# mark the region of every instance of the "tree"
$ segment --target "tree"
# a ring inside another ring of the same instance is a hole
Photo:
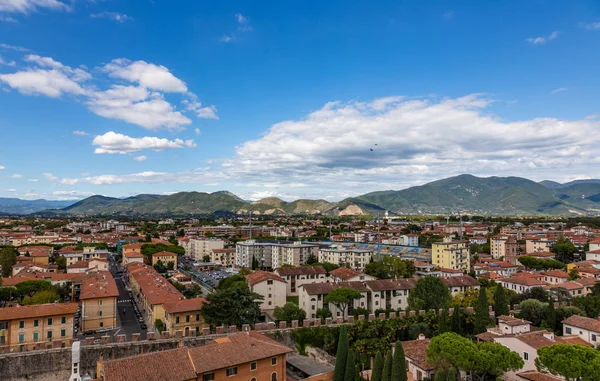
[[[444,308],[439,316],[437,333],[438,335],[449,331],[450,330],[449,323],[449,313],[447,308]]]
[[[474,307],[475,311],[474,318],[474,333],[477,334],[482,333],[486,331],[490,321],[489,306],[485,287],[480,287],[478,299]]]
[[[67,265],[67,261],[65,257],[60,256],[56,259],[55,264],[59,266],[58,267],[59,270],[66,270]]]
[[[217,290],[207,295],[206,300],[208,302],[203,305],[202,314],[206,322],[217,325],[232,325],[241,326],[244,324],[254,325],[261,314],[260,305],[263,298],[261,295],[251,292],[248,288],[238,287],[234,287],[223,290]]]
[[[204,255],[202,259],[203,262],[210,262],[210,256],[208,255]]]
[[[575,268],[573,268],[568,274],[568,280],[570,281],[575,280],[580,278],[578,270]]]
[[[375,357],[370,381],[382,381],[382,377],[383,371],[384,361],[382,353],[378,351]]]
[[[581,379],[587,381],[596,381],[600,380],[600,372],[597,371],[600,369],[600,352],[590,347],[580,345],[560,344],[556,344],[538,349],[538,356],[535,361],[536,368],[542,372],[548,372],[554,375],[559,375],[569,380]]]
[[[375,261],[370,263],[365,266],[365,273],[377,277],[378,279],[401,278],[408,278],[413,276],[416,270],[412,262],[407,260],[403,260],[395,256],[384,256],[381,261]]]
[[[317,309],[316,314],[315,313],[316,318],[323,319],[331,318],[332,316],[332,314],[330,310],[326,307],[322,308]]]
[[[193,299],[202,296],[203,292],[202,293],[202,289],[197,283],[193,283],[189,286],[184,288],[183,292],[182,293],[186,299]]]
[[[28,281],[20,282],[15,285],[16,290],[20,296],[32,296],[36,293],[42,291],[48,291],[53,289],[52,285],[49,281],[41,280],[30,280]]]
[[[340,329],[339,334],[337,350],[336,355],[336,362],[334,370],[334,381],[344,381],[345,379],[346,364],[348,356],[349,348],[349,344],[346,325],[343,325]]]
[[[498,284],[495,289],[494,294],[494,306],[495,316],[497,317],[505,315],[508,315],[509,311],[509,305],[506,293],[504,288],[502,284]]]
[[[356,375],[356,371],[355,354],[354,350],[350,349],[347,354],[346,366],[344,380],[347,381],[355,381]]]
[[[562,236],[551,246],[551,251],[556,254],[557,259],[565,263],[569,263],[573,261],[573,255],[576,250],[576,248],[572,242],[568,239]]]
[[[160,319],[156,319],[154,323],[154,325],[158,331],[160,333],[164,331],[165,329],[164,322]]]
[[[243,275],[237,274],[235,274],[221,281],[217,287],[217,289],[222,290],[223,290],[236,287],[248,288],[248,284],[246,279]]]
[[[447,381],[448,375],[445,369],[441,368],[439,368],[436,373],[434,379],[434,381]]]
[[[276,320],[281,321],[285,321],[289,323],[294,320],[303,321],[306,317],[306,312],[295,304],[296,303],[288,302],[282,307],[278,306],[275,307],[274,314]]]
[[[17,261],[16,249],[7,247],[0,250],[0,265],[2,268],[2,277],[8,277],[12,275],[12,270]]]
[[[452,368],[449,369],[447,376],[446,381],[457,381],[456,369],[452,367]]]
[[[43,290],[45,291],[40,291],[36,293],[32,296],[27,296],[24,298],[22,303],[25,305],[32,305],[41,304],[54,303],[60,299],[59,295],[53,290]]]
[[[540,326],[541,322],[546,316],[546,311],[548,304],[535,299],[529,299],[523,301],[520,305],[521,312],[520,313],[521,317],[531,322],[535,326]]]
[[[251,268],[252,270],[256,270],[258,269],[260,264],[257,258],[253,256],[252,259]]]
[[[591,294],[583,297],[577,297],[573,298],[573,305],[579,308],[584,311],[587,317],[595,318],[600,315],[600,295]]]
[[[395,344],[395,349],[393,357],[391,379],[391,381],[407,381],[406,359],[401,341],[397,340]]]
[[[358,291],[350,288],[346,288],[342,287],[336,289],[331,292],[325,297],[324,302],[333,304],[342,312],[342,316],[345,317],[348,305],[355,299],[359,299],[361,297],[361,293]]]
[[[555,260],[548,260],[538,259],[531,256],[523,255],[518,258],[519,262],[528,269],[535,270],[561,269],[565,269],[566,267],[565,263]]]
[[[433,309],[437,311],[442,308],[446,308],[450,305],[451,296],[447,286],[440,278],[434,277],[425,277],[419,279],[414,289],[409,293],[408,302],[410,308],[416,310],[428,310]]]
[[[392,367],[392,352],[388,351],[385,358],[384,363],[382,375],[382,381],[391,381]]]
[[[309,265],[313,265],[317,263],[318,261],[317,257],[312,253],[310,253],[307,259],[306,264]]]
[[[454,311],[452,316],[450,320],[450,323],[451,331],[458,334],[462,334],[464,332],[463,317],[464,311],[463,313],[462,305],[458,304],[457,304],[452,307],[454,307]]]

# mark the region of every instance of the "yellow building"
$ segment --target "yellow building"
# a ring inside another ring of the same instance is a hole
[[[117,324],[117,298],[119,294],[117,286],[110,272],[106,271],[91,272],[82,280],[81,287],[81,292],[79,298],[82,304],[81,331],[98,330],[112,328],[116,328]]]
[[[432,264],[439,267],[457,270],[461,270],[467,273],[470,271],[470,251],[467,242],[452,241],[438,242],[432,244]]]
[[[165,317],[163,320],[165,324],[165,329],[173,336],[177,330],[183,331],[186,336],[190,334],[190,331],[196,331],[197,335],[204,326],[204,322],[201,310],[205,300],[204,298],[196,298],[192,299],[184,299],[179,301],[167,303],[163,306]]]
[[[52,347],[54,342],[61,342],[61,346],[69,346],[73,336],[73,324],[74,314],[78,308],[78,303],[53,303],[46,304],[0,308],[0,347],[7,346],[15,350],[19,351]]]
[[[122,265],[126,265],[130,263],[138,262],[143,263],[144,257],[141,251],[142,244],[138,243],[131,243],[123,245],[122,250]]]
[[[152,266],[156,265],[159,261],[162,262],[163,266],[168,266],[168,263],[172,262],[173,264],[173,268],[176,269],[177,267],[177,254],[170,252],[164,251],[152,254]]]

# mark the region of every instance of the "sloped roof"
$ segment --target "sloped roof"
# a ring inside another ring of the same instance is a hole
[[[31,305],[0,308],[0,321],[5,320],[23,319],[30,318],[74,314],[78,308],[78,303],[51,303],[47,304]]]
[[[281,276],[302,275],[318,275],[327,273],[325,269],[321,266],[297,266],[295,267],[281,267],[276,270]]]
[[[285,280],[275,273],[258,270],[254,272],[245,276],[246,279],[250,285],[254,285],[262,282],[268,280],[275,280],[280,282],[287,283]]]
[[[600,332],[600,320],[586,317],[578,315],[573,315],[568,318],[562,321],[562,323],[574,326],[580,328],[596,332]]]

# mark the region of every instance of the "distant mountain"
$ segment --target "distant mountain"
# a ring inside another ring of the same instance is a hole
[[[76,201],[54,201],[42,199],[32,200],[24,200],[16,198],[0,198],[0,213],[7,214],[13,214],[17,215],[28,214],[37,212],[48,209],[64,208],[74,203]]]
[[[589,184],[600,184],[600,179],[583,179],[581,180],[574,180],[566,183],[562,183],[562,184],[554,181],[548,180],[541,181],[540,184],[545,186],[551,189],[558,189],[570,187],[574,185]]]
[[[122,199],[99,196],[92,196],[62,209],[48,212],[61,214],[96,215],[171,215],[175,216],[209,214],[237,214],[296,215],[333,214],[337,215],[382,214],[386,211],[392,214],[446,214],[460,211],[466,214],[495,215],[600,215],[600,181],[579,181],[570,185],[555,183],[547,181],[540,183],[517,177],[494,177],[482,178],[469,175],[461,175],[398,191],[391,190],[374,192],[336,202],[302,199],[289,202],[273,197],[251,202],[246,201],[227,191],[211,193],[195,192],[182,192],[166,196],[145,194]]]

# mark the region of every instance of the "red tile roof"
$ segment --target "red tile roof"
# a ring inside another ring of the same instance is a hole
[[[330,272],[330,275],[334,276],[342,280],[347,280],[351,278],[355,277],[361,274],[361,272],[345,267],[340,267]]]
[[[29,318],[62,315],[67,315],[74,314],[78,308],[78,303],[49,303],[51,304],[46,304],[22,306],[8,307],[0,309],[0,321],[5,320],[25,319]]]
[[[111,273],[107,271],[98,271],[86,275],[84,279],[82,280],[80,298],[80,300],[109,297],[117,297],[119,293],[116,283]]]
[[[254,285],[262,282],[268,280],[274,280],[282,282],[287,283],[285,280],[275,273],[258,270],[254,272],[245,276],[246,279],[250,285]]]
[[[528,381],[563,381],[563,379],[561,378],[555,377],[551,375],[538,372],[534,370],[528,370],[530,371],[521,372],[516,375]]]
[[[420,340],[406,341],[402,343],[403,348],[405,353],[405,357],[411,359],[415,365],[424,370],[431,370],[435,367],[427,361],[427,349],[430,343],[430,339],[422,339]]]
[[[302,275],[314,275],[327,274],[326,270],[321,266],[298,266],[296,267],[282,267],[276,270],[281,276]]]
[[[453,277],[443,278],[442,277],[442,281],[449,287],[473,287],[481,285],[478,281],[470,276],[451,276]]]
[[[177,256],[177,254],[175,253],[164,251],[160,251],[162,252],[159,252],[152,254],[152,257],[167,256],[171,257],[173,256]]]
[[[596,332],[600,332],[600,320],[586,317],[578,315],[573,315],[568,318],[562,321],[563,324],[571,325],[580,328]]]
[[[201,310],[202,306],[207,300],[201,297],[199,298],[187,299],[165,303],[164,308],[167,313],[177,313],[197,311]]]
[[[544,282],[534,278],[525,276],[513,276],[506,278],[502,279],[502,281],[509,283],[521,285],[526,286],[544,286],[548,284]]]

